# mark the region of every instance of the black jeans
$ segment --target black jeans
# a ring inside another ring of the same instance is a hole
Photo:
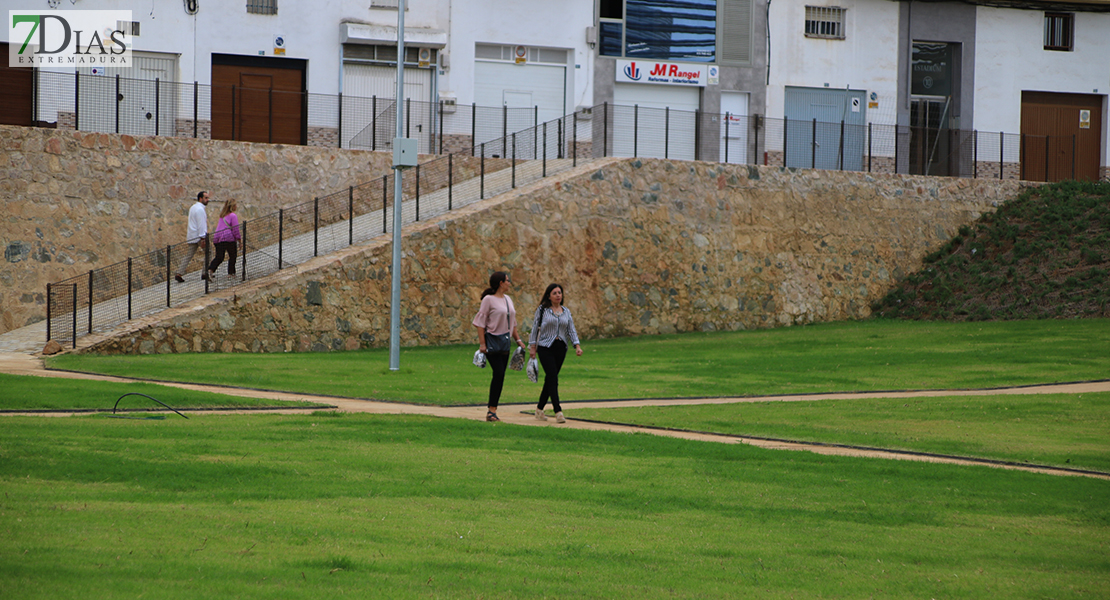
[[[556,339],[550,347],[537,346],[537,354],[544,371],[544,383],[537,406],[539,410],[543,410],[550,398],[555,413],[561,412],[561,408],[558,391],[558,376],[566,356],[568,346],[561,340]]]
[[[492,370],[492,378],[489,390],[489,398],[488,405],[490,409],[496,409],[498,405],[510,356],[510,353],[486,353],[487,362]]]
[[[215,256],[209,265],[208,270],[214,272],[223,261],[225,253],[228,255],[228,275],[235,275],[235,270],[237,255],[237,241],[230,241],[228,242],[219,242],[215,244]]]

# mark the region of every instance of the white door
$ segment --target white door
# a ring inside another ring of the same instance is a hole
[[[84,131],[117,132],[132,135],[174,135],[179,99],[187,97],[189,108],[184,118],[192,120],[192,85],[180,86],[176,83],[177,55],[135,51],[130,68],[94,67],[82,67],[75,69],[81,73],[79,128]]]
[[[613,151],[615,156],[634,156],[691,160],[695,159],[696,123],[696,114],[700,106],[700,88],[696,87],[631,84],[616,83],[614,87],[613,126]]]
[[[721,140],[719,160],[723,162],[738,164],[746,164],[749,150],[748,145],[749,136],[748,132],[751,128],[748,115],[749,103],[749,93],[721,91],[721,107],[722,119],[720,132]]]
[[[475,102],[478,108],[475,122],[476,144],[486,143],[486,155],[508,156],[512,155],[511,134],[517,133],[517,157],[528,158],[538,156],[538,145],[542,136],[542,123],[558,119],[566,114],[566,67],[531,63],[520,64],[478,61],[475,65]],[[555,141],[554,129],[550,127],[549,145]]]
[[[396,134],[396,106],[394,101],[397,83],[395,67],[346,63],[344,67],[344,78],[342,140],[343,147],[376,150],[389,149]],[[404,72],[405,115],[404,120],[405,136],[415,138],[419,141],[419,153],[430,153],[433,148],[432,138],[433,134],[432,119],[436,112],[430,102],[432,70],[428,69],[406,68]]]

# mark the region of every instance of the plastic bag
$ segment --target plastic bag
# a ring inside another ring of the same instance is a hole
[[[529,380],[535,384],[538,380],[538,372],[539,368],[536,358],[532,358],[528,360],[527,369],[527,375]]]
[[[485,368],[486,364],[486,355],[479,350],[475,352],[473,360],[474,365],[480,368]]]
[[[509,368],[516,371],[520,371],[524,368],[525,356],[523,348],[518,346],[509,363]]]

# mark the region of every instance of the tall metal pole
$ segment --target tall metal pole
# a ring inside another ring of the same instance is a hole
[[[394,192],[393,215],[391,296],[390,317],[391,321],[390,334],[390,371],[400,370],[400,282],[401,260],[402,198],[403,192],[402,169],[394,166]],[[395,98],[396,116],[396,138],[404,138],[404,112],[403,108],[404,90],[404,26],[405,0],[398,0],[397,53],[397,90]]]

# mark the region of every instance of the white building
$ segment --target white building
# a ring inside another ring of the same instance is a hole
[[[456,149],[504,138],[506,133],[571,114],[579,107],[582,120],[592,119],[591,105],[617,103],[674,113],[674,139],[704,134],[714,141],[724,129],[717,114],[725,111],[736,117],[735,138],[742,139],[748,113],[763,111],[763,12],[756,0],[572,0],[514,3],[481,0],[408,0],[405,13],[406,135],[419,138],[422,152]],[[126,24],[135,57],[131,68],[46,66],[32,85],[29,74],[3,70],[8,90],[9,122],[51,124],[89,130],[188,135],[214,138],[384,148],[393,135],[397,26],[397,0],[351,1],[248,0],[241,2],[138,3],[124,0],[81,0],[70,5],[52,0],[39,0],[43,11],[131,9],[132,21]],[[684,73],[694,69],[702,76],[696,81],[618,82],[619,66],[635,61],[660,63]],[[678,156],[716,158],[723,145],[704,140],[705,153],[690,144]],[[658,142],[639,148],[647,155],[668,153]],[[28,9],[26,3],[2,0],[0,9]],[[643,122],[646,140],[656,128],[651,114]],[[729,161],[744,161],[749,152],[738,146]],[[614,128],[623,116],[612,111],[609,126]],[[562,124],[554,135],[570,136]]]
[[[548,128],[550,151],[564,152],[573,139],[599,153],[867,170],[1051,179],[1107,176],[1107,92],[1110,88],[1110,0],[969,0],[950,2],[878,0],[573,0],[510,3],[481,0],[407,0],[405,15],[405,135],[419,140],[422,153],[478,148],[491,155],[539,151],[539,127],[514,151],[509,134],[571,114]],[[0,11],[35,8],[45,11],[127,9],[135,64],[127,69],[55,66],[37,70],[0,68],[0,122],[122,132],[385,149],[395,134],[397,0],[248,0],[225,2],[138,3],[131,0],[0,0]]]
[[[771,159],[790,166],[863,169],[891,170],[897,160],[898,171],[947,175],[1020,177],[1032,180],[1108,177],[1106,99],[1110,88],[1110,3],[1104,1],[1052,2],[1005,0],[950,2],[847,0],[808,3],[797,0],[773,2],[770,7],[770,73],[767,91],[767,117],[786,120],[785,143],[768,140],[768,147],[786,148]]]

